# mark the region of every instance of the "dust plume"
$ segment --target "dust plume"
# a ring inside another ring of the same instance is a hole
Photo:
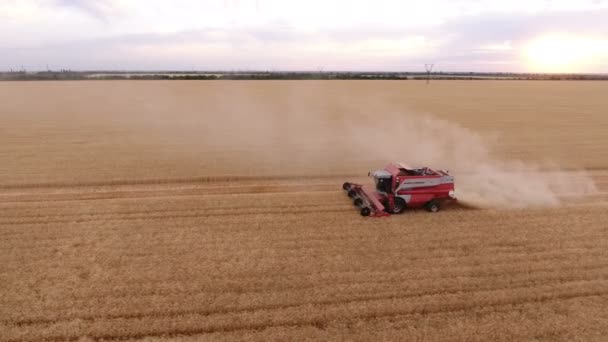
[[[457,195],[460,201],[470,206],[487,208],[496,207],[507,207],[518,208],[540,206],[555,206],[560,204],[560,199],[565,196],[582,196],[595,192],[596,188],[592,178],[582,170],[563,170],[556,164],[548,161],[535,163],[516,160],[502,160],[492,155],[493,141],[482,136],[471,130],[454,123],[427,115],[404,114],[387,115],[387,121],[370,121],[365,124],[365,132],[376,132],[372,145],[361,139],[362,126],[349,124],[351,143],[370,153],[381,153],[387,161],[401,161],[410,166],[430,166],[436,168],[450,170],[456,180]],[[370,150],[370,146],[382,146],[382,148]]]
[[[348,97],[307,99],[306,94],[291,92],[288,86],[272,103],[261,101],[251,94],[240,94],[238,103],[233,102],[222,117],[225,125],[231,128],[220,136],[213,136],[214,144],[229,139],[231,145],[248,147],[240,159],[254,165],[262,160],[267,172],[274,173],[313,174],[340,173],[364,174],[369,170],[383,167],[386,162],[398,161],[414,166],[420,165],[449,170],[456,178],[457,195],[461,202],[474,207],[512,207],[557,206],[563,196],[582,196],[596,191],[593,181],[584,171],[561,170],[558,165],[545,161],[536,163],[501,159],[493,155],[492,148],[496,142],[458,124],[426,114],[420,114],[394,107],[380,96],[364,99],[357,103]]]
[[[478,207],[521,207],[558,205],[563,196],[588,194],[596,190],[593,181],[584,171],[561,170],[559,166],[545,161],[538,163],[499,159],[493,151],[496,142],[456,123],[427,114],[421,114],[404,106],[397,96],[390,97],[380,88],[371,88],[362,83],[300,82],[266,83],[217,83],[206,89],[206,101],[198,106],[192,105],[191,94],[186,92],[175,95],[184,99],[170,98],[172,104],[164,106],[178,112],[179,116],[161,119],[162,135],[171,135],[170,141],[177,147],[169,151],[173,157],[180,153],[180,160],[192,160],[193,168],[219,175],[322,175],[341,174],[364,175],[371,169],[381,168],[388,162],[399,161],[412,166],[420,165],[449,170],[456,178],[457,197],[464,203]],[[495,120],[499,117],[481,117],[475,120]],[[175,132],[170,134],[169,130],[173,124]]]

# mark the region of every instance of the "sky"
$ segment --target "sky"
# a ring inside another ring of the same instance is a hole
[[[83,70],[209,70],[243,71],[248,70],[289,71],[422,71],[425,64],[434,64],[435,71],[608,73],[608,0],[428,0],[424,1],[394,0],[292,0],[172,0],[0,0],[0,70],[20,69],[33,70],[60,69]]]

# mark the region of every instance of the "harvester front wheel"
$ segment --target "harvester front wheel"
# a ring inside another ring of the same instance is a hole
[[[363,205],[363,200],[360,198],[356,198],[354,201],[354,205],[359,207]]]
[[[350,198],[354,198],[358,195],[357,194],[354,190],[350,190],[349,192],[348,190],[348,195]]]
[[[426,210],[434,213],[439,211],[440,210],[440,206],[438,202],[434,201],[430,201],[426,206]]]
[[[370,215],[371,213],[371,209],[369,207],[366,207],[362,208],[360,212],[361,216],[364,216],[365,217]]]
[[[343,190],[349,190],[351,186],[352,185],[348,182],[344,182],[346,183],[343,183]]]
[[[394,203],[394,207],[392,211],[393,214],[400,214],[404,212],[406,208],[406,204],[404,200],[401,198],[395,198]]]

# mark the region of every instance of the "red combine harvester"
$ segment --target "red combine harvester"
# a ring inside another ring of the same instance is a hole
[[[347,182],[343,184],[343,188],[354,201],[355,205],[361,208],[361,216],[369,216],[378,217],[401,213],[407,208],[424,208],[431,212],[438,212],[444,203],[456,200],[454,189],[454,177],[444,170],[434,170],[428,167],[416,168],[410,168],[398,163],[387,165],[384,170],[377,170],[367,174],[373,178],[375,183],[375,189],[361,185]]]

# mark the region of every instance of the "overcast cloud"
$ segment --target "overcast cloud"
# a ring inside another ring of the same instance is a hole
[[[0,0],[0,70],[24,68],[32,70],[69,68],[75,70],[315,70],[421,70],[425,63],[435,63],[440,71],[497,71],[608,72],[608,2],[600,0],[580,1],[550,1],[546,0],[508,1],[471,0],[449,1],[296,1],[258,0],[178,1],[58,0]]]

